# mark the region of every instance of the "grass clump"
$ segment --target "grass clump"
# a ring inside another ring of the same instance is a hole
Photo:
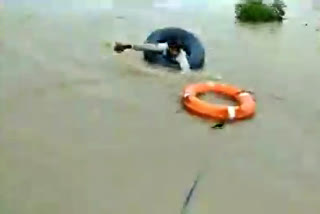
[[[236,17],[239,21],[244,22],[265,22],[282,21],[285,14],[284,8],[287,6],[280,0],[276,0],[271,4],[267,4],[263,3],[263,0],[245,0],[241,3],[236,4],[235,9]]]

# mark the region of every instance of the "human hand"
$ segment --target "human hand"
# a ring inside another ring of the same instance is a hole
[[[132,45],[128,44],[124,44],[117,42],[116,42],[114,47],[114,51],[118,53],[120,53],[127,49],[133,48],[132,47]]]

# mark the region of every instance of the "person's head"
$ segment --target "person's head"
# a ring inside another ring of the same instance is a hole
[[[168,46],[168,51],[171,56],[177,56],[180,52],[180,51],[182,48],[182,43],[179,41],[173,40],[171,40],[167,42]]]

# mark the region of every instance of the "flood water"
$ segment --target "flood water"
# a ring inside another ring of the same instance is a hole
[[[225,214],[237,213],[254,214],[316,214],[320,213],[320,139],[319,60],[320,50],[319,13],[316,9],[317,1],[288,1],[288,20],[282,24],[247,25],[235,23],[233,9],[234,1],[175,1],[167,5],[146,0],[134,3],[128,0],[116,1],[74,1],[67,3],[61,1],[11,0],[2,2],[0,19],[0,213],[7,214],[121,214],[177,214],[198,171],[204,170],[204,176],[201,180],[189,207],[189,213],[200,214],[214,213]],[[211,123],[178,111],[180,106],[178,99],[185,84],[216,78],[221,75],[222,82],[231,83],[255,92],[257,101],[257,115],[254,119],[228,125],[222,130],[210,129]],[[167,26],[177,26],[190,30],[199,36],[207,51],[206,67],[202,73],[190,75],[180,75],[158,67],[152,67],[143,62],[141,53],[113,54],[111,48],[104,45],[116,41],[141,43],[153,29]]]

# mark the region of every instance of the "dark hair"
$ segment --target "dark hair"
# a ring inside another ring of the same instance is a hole
[[[182,49],[183,47],[183,45],[181,41],[177,40],[168,40],[167,43],[169,48],[171,48]]]

